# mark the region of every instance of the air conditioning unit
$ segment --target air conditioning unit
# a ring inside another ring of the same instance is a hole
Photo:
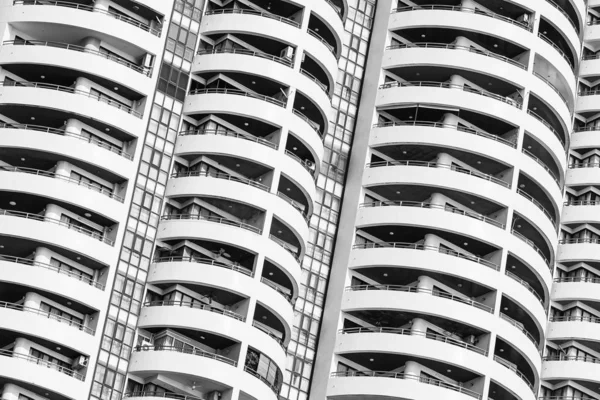
[[[474,343],[475,345],[476,339],[475,335],[470,335],[465,338],[465,340],[466,342],[473,345]]]
[[[207,400],[220,400],[222,396],[222,392],[216,391],[212,391],[214,392],[210,392],[207,396]]]
[[[528,23],[530,18],[529,14],[524,14],[517,18],[517,21],[525,23]]]
[[[85,356],[79,356],[74,360],[72,364],[72,368],[75,370],[79,370],[84,368],[87,367],[88,363],[88,358]]]
[[[294,54],[294,49],[290,46],[288,46],[281,51],[280,56],[283,58],[289,59],[291,60],[293,58]]]

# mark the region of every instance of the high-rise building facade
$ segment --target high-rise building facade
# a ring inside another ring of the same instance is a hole
[[[281,388],[294,321],[294,305],[300,293],[301,262],[305,255],[324,153],[323,137],[329,132],[338,67],[348,6],[344,1],[171,1],[95,0],[85,1],[2,0],[0,14],[3,41],[0,51],[1,202],[0,207],[1,266],[0,389],[1,399],[105,399],[171,397],[206,399],[276,399]]]
[[[599,96],[600,3],[571,0],[478,1],[316,0],[297,1],[267,0],[0,0],[0,379],[2,400],[103,400],[173,398],[200,400],[413,399],[600,400],[600,310],[596,286],[600,279],[600,232],[595,214],[600,179]]]
[[[496,2],[402,2],[378,0],[356,132],[350,164],[311,392],[311,399],[387,398],[524,400],[539,397],[550,399],[599,399],[600,390],[594,364],[600,362],[596,281],[598,253],[594,217],[597,145],[595,120],[599,104],[596,98],[595,12],[582,1]]]

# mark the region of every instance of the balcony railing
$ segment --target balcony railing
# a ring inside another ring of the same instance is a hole
[[[169,257],[159,257],[154,259],[152,263],[166,263],[177,262],[196,263],[214,266],[231,270],[237,272],[241,273],[248,276],[254,276],[254,272],[243,267],[236,265],[228,264],[216,261],[210,258],[197,257],[193,256],[171,256]]]
[[[505,273],[508,276],[519,283],[523,286],[529,291],[539,300],[542,305],[544,305],[544,301],[540,295],[529,285],[529,283],[522,279],[520,277],[513,273],[507,270]]]
[[[558,46],[546,36],[540,32],[539,31],[538,35],[541,39],[555,49],[569,65],[572,71],[573,69],[574,71],[574,66],[572,62],[566,54],[561,50],[559,46]]]
[[[170,178],[195,177],[207,177],[227,180],[241,183],[252,186],[257,188],[268,192],[271,189],[267,186],[251,179],[247,178],[242,178],[231,175],[226,173],[207,171],[183,171],[181,172],[173,173]]]
[[[420,250],[433,251],[452,256],[475,262],[498,271],[500,266],[486,259],[468,254],[461,253],[450,249],[441,248],[437,246],[427,245],[420,243],[394,242],[381,242],[379,243],[371,243],[355,244],[352,249],[364,249],[387,248],[409,249]]]
[[[16,167],[0,166],[0,172],[14,172],[23,173],[56,179],[81,186],[104,195],[119,202],[123,203],[124,199],[113,192],[100,186],[81,181],[67,176],[47,171],[21,167]]]
[[[197,302],[183,301],[164,300],[162,301],[153,301],[144,303],[142,307],[162,307],[175,306],[187,308],[190,308],[207,311],[226,316],[243,322],[247,319],[241,315],[231,311],[211,306],[210,305]]]
[[[285,154],[293,159],[302,165],[307,171],[311,173],[311,176],[314,172],[314,170],[313,163],[308,161],[309,160],[303,160],[298,156],[294,153],[286,149]]]
[[[465,394],[476,399],[481,400],[482,396],[478,393],[466,388],[463,386],[458,384],[454,384],[432,378],[422,377],[418,375],[407,374],[402,372],[376,371],[365,370],[363,371],[349,371],[333,372],[331,375],[332,378],[347,377],[364,377],[387,378],[418,381],[418,382],[435,386]]]
[[[538,343],[536,339],[534,338],[532,334],[527,331],[522,324],[518,322],[514,319],[503,313],[500,313],[500,318],[504,320],[514,326],[522,332],[536,347],[538,347]]]
[[[271,234],[270,233],[269,238],[282,247],[291,254],[298,263],[300,263],[300,259],[295,250],[291,247],[284,241]]]
[[[147,68],[128,61],[122,58],[101,52],[97,50],[87,48],[82,46],[59,42],[32,40],[9,40],[2,43],[4,45],[18,45],[41,46],[63,49],[70,50],[102,57],[116,63],[124,66],[137,72],[147,76],[150,76],[152,72],[152,68]]]
[[[250,374],[264,383],[276,394],[278,394],[280,389],[280,388],[276,386],[267,379],[257,372],[253,370],[247,366],[244,366],[244,371]]]
[[[516,192],[531,202],[542,211],[547,218],[551,221],[554,226],[556,226],[556,222],[555,220],[548,210],[546,210],[544,206],[532,196],[530,195],[526,192],[519,188]]]
[[[179,347],[173,346],[156,345],[152,346],[137,346],[132,350],[135,352],[158,351],[164,351],[175,352],[203,357],[219,361],[233,366],[237,366],[237,361],[235,361],[226,357],[216,354],[205,351],[198,348],[186,349]]]
[[[44,216],[44,215],[30,213],[18,211],[11,211],[3,209],[0,209],[0,216],[6,216],[23,218],[43,222],[47,222],[56,224],[62,226],[100,241],[109,245],[114,246],[114,241],[111,240],[105,237],[105,235],[89,229],[84,228],[74,224],[63,221],[62,220]]]
[[[271,19],[288,24],[297,28],[300,28],[300,24],[294,20],[284,17],[279,16],[275,14],[264,12],[248,9],[219,9],[217,10],[210,10],[205,13],[205,15],[233,14],[238,14],[251,15],[263,17]]]
[[[535,393],[534,387],[526,376],[507,361],[500,357],[496,356],[494,356],[494,360],[500,364],[507,368],[513,372],[526,383],[529,388]]]
[[[600,317],[588,316],[555,316],[549,318],[549,322],[583,322],[596,323],[600,323]]]
[[[261,277],[261,282],[265,284],[271,288],[275,290],[281,295],[289,302],[291,303],[292,299],[292,296],[281,288],[280,285],[279,285],[272,281],[264,277]]]
[[[472,351],[482,355],[487,356],[488,352],[486,350],[468,343],[447,336],[420,331],[413,331],[409,329],[386,327],[354,327],[350,328],[341,329],[337,332],[340,334],[374,333],[385,333],[401,335],[416,336],[422,337],[460,347]]]
[[[487,12],[480,9],[463,7],[461,6],[432,5],[419,5],[415,6],[407,6],[393,9],[391,13],[395,13],[411,11],[428,10],[456,11],[480,15],[500,20],[501,20],[526,30],[532,33],[533,27],[526,23],[518,21],[502,15],[491,12]]]
[[[111,152],[119,155],[129,160],[133,160],[133,156],[123,151],[119,148],[102,141],[85,136],[66,131],[65,129],[60,129],[43,126],[26,124],[0,123],[0,129],[18,129],[44,132],[79,139],[103,148]]]
[[[511,232],[514,236],[518,238],[524,242],[537,252],[538,254],[544,261],[551,273],[553,273],[553,269],[548,259],[541,250],[534,242],[515,230],[513,229]]]
[[[372,125],[375,128],[389,127],[396,126],[413,126],[428,127],[452,129],[493,140],[513,148],[518,147],[515,142],[507,140],[495,135],[482,131],[458,125],[439,122],[421,121],[404,120],[402,121],[385,122]]]
[[[60,267],[26,258],[16,257],[13,256],[0,254],[0,261],[5,261],[20,264],[36,267],[44,268],[58,273],[63,274],[97,288],[101,290],[105,290],[105,285],[97,282],[90,278],[84,277],[79,274],[71,272],[72,271]]]
[[[278,149],[278,145],[267,140],[262,138],[251,135],[245,134],[241,134],[229,129],[222,128],[220,129],[192,129],[179,132],[180,136],[207,135],[217,135],[238,138],[250,141],[261,144],[274,149]]]
[[[544,125],[551,131],[553,132],[553,133],[559,141],[565,150],[566,151],[567,149],[565,141],[562,138],[553,126],[540,116],[536,113],[534,111],[527,109],[527,113],[539,121]]]
[[[386,47],[386,50],[388,50],[418,48],[427,48],[440,49],[459,50],[466,51],[496,59],[510,64],[522,69],[527,70],[527,66],[517,61],[505,56],[489,51],[483,51],[473,47],[461,45],[453,44],[429,42],[413,42],[415,43],[397,44]]]
[[[205,88],[201,89],[196,89],[189,92],[189,95],[212,94],[221,94],[234,95],[246,97],[256,99],[270,103],[278,106],[284,108],[286,107],[286,102],[277,99],[272,97],[255,93],[252,93],[237,89],[213,88]]]
[[[211,216],[207,216],[198,214],[172,214],[160,216],[162,221],[171,220],[198,220],[211,222],[241,228],[255,233],[260,235],[263,230],[252,225],[241,222],[234,221],[224,218]]]
[[[596,284],[600,283],[600,278],[583,277],[579,276],[577,277],[562,277],[556,278],[554,279],[554,283],[592,283]]]
[[[69,318],[53,314],[51,312],[40,309],[29,307],[19,304],[1,301],[0,302],[0,308],[3,308],[12,310],[28,312],[42,316],[76,328],[88,334],[93,335],[95,334],[95,330],[85,326],[81,323],[75,322]]]
[[[405,201],[376,201],[374,202],[369,202],[360,204],[359,207],[363,208],[380,207],[394,206],[432,209],[443,210],[455,214],[463,215],[472,218],[479,220],[500,228],[504,229],[506,225],[493,219],[478,213],[466,211],[442,205],[425,202]]]
[[[558,89],[550,81],[540,74],[535,71],[533,71],[533,75],[537,77],[543,81],[552,89],[556,92],[567,107],[568,108],[569,107],[568,103],[566,99]]]
[[[359,285],[349,286],[344,289],[347,291],[395,291],[410,293],[428,294],[433,296],[451,300],[474,307],[487,312],[492,313],[494,312],[494,308],[470,299],[453,295],[449,293],[440,291],[435,289],[419,288],[414,286],[396,285],[387,285],[382,284],[378,285]]]
[[[563,203],[564,206],[589,206],[587,205],[595,206],[600,205],[600,201],[586,200],[570,200]]]
[[[0,349],[0,356],[8,357],[13,358],[24,360],[47,368],[55,370],[61,373],[74,378],[80,381],[84,381],[84,376],[81,374],[73,370],[39,358],[29,355],[22,354],[9,350]]]
[[[0,82],[0,86],[8,87],[29,88],[33,88],[51,90],[59,92],[74,94],[91,98],[123,111],[138,118],[142,119],[142,114],[136,111],[131,107],[124,105],[121,103],[101,95],[82,90],[76,89],[72,87],[43,83],[22,81],[21,81],[4,81]],[[31,0],[36,1],[38,0]]]
[[[322,137],[322,133],[317,123],[316,123],[310,119],[300,111],[296,109],[293,109],[292,112],[297,116],[306,122]]]
[[[532,159],[546,170],[561,190],[562,190],[562,188],[559,180],[554,173],[543,161],[527,150],[522,148],[522,152],[526,155]]]
[[[600,238],[572,238],[568,239],[565,239],[559,240],[559,244],[600,244]]]
[[[96,9],[93,6],[76,3],[61,1],[37,0],[14,0],[12,5],[34,5],[57,6],[98,13],[114,18],[141,29],[154,35],[160,37],[161,31],[144,24],[133,18],[120,14],[104,10]]]
[[[307,31],[309,35],[315,38],[319,41],[337,58],[337,55],[334,47],[330,44],[321,36],[315,31],[309,28]]]
[[[446,169],[457,172],[469,175],[492,182],[499,185],[511,189],[511,184],[504,181],[491,175],[453,165],[439,163],[437,162],[432,162],[412,160],[395,160],[393,161],[382,161],[369,163],[365,166],[368,168],[395,166],[411,166]]]
[[[566,12],[563,8],[561,8],[558,4],[551,0],[546,0],[546,1],[562,13],[567,19],[578,35],[579,35],[579,29],[571,18]]]
[[[336,5],[330,0],[325,0],[336,12],[341,19],[343,17],[343,13],[341,7],[339,7]]]
[[[561,355],[559,356],[546,356],[542,358],[542,361],[574,361],[591,363],[596,364],[600,364],[600,358],[596,358],[588,355],[589,356],[577,356]]]
[[[277,336],[270,331],[268,326],[257,321],[253,321],[252,325],[259,330],[267,335],[278,343],[282,349],[286,350],[286,348],[284,345],[284,340],[281,338]]]
[[[320,81],[312,74],[306,70],[305,69],[301,69],[300,71],[302,75],[306,76],[308,78],[312,81],[316,83],[326,94],[328,97],[329,95],[328,90],[326,85]]]
[[[462,84],[455,84],[447,82],[425,81],[408,81],[402,82],[394,81],[383,84],[378,89],[386,89],[398,87],[428,87],[450,89],[458,90],[479,95],[503,102],[518,109],[522,109],[522,104],[509,97],[502,96],[492,92],[485,90],[473,88]]]
[[[288,203],[294,207],[302,216],[304,220],[308,223],[310,220],[302,204],[292,199],[283,193],[278,191],[277,196],[281,198]]]
[[[246,55],[266,59],[276,62],[280,63],[289,67],[292,67],[293,63],[293,59],[276,56],[271,55],[271,54],[244,49],[223,48],[221,49],[202,49],[197,52],[197,55],[224,54],[231,54]]]
[[[137,391],[135,392],[127,392],[123,394],[123,398],[140,397],[156,397],[169,399],[184,400],[206,400],[203,398],[168,392],[144,391]]]

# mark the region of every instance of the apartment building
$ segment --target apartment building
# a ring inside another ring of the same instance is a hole
[[[286,366],[286,349],[292,337],[295,304],[300,294],[301,262],[307,250],[310,222],[317,199],[317,183],[324,155],[324,136],[328,134],[348,4],[341,1],[276,2],[264,1],[87,1],[3,0],[0,4],[0,24],[4,38],[0,50],[0,176],[0,265],[0,322],[0,392],[2,399],[108,399],[162,397],[209,399],[277,399]]]
[[[600,281],[598,225],[595,214],[600,149],[597,95],[600,3],[571,0],[486,1],[308,0],[300,2],[259,0],[78,0],[0,0],[0,324],[0,397],[4,400],[148,399],[157,397],[199,400],[414,399],[599,399],[600,316],[595,285]]]
[[[600,105],[597,97],[598,59],[597,3],[580,1],[482,2],[379,1],[377,7],[356,132],[369,132],[354,140],[310,398],[319,399],[383,398],[524,400],[529,399],[600,399],[597,365],[600,360],[598,290],[598,233],[595,218],[598,140],[596,122]]]

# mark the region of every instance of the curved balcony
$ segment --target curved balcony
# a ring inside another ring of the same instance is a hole
[[[525,244],[533,250],[543,261],[552,276],[554,268],[551,262],[544,253],[534,242],[515,230],[510,231],[514,237]],[[523,259],[526,256],[523,254]],[[536,263],[530,263],[533,265]]]
[[[560,182],[559,178],[554,173],[543,161],[527,150],[526,149],[522,149],[522,153],[524,154],[532,160],[538,165],[542,167],[550,177],[556,184],[559,190],[562,192],[563,186]]]
[[[557,317],[550,317],[548,321],[547,336],[547,340],[556,340],[563,341],[572,340],[575,338],[591,342],[598,342],[598,338],[600,337],[600,318],[583,316],[559,316]]]
[[[68,229],[78,233],[78,234],[82,234],[92,239],[109,245],[114,247],[114,241],[108,238],[104,235],[70,223],[59,220],[54,218],[46,217],[42,215],[23,212],[0,209],[0,216],[22,218],[33,221],[37,221],[45,223],[51,223]]]
[[[537,339],[517,321],[507,315],[503,313],[499,314],[501,320],[502,320],[508,323],[514,327],[521,333],[537,348],[539,345],[539,343]]]
[[[103,36],[110,35],[113,40],[118,40],[145,50],[153,54],[158,54],[162,43],[160,38],[161,32],[133,18],[107,10],[88,5],[63,1],[25,0],[14,0],[12,9],[7,20],[16,24],[21,23],[52,24],[73,27],[83,32],[89,32],[89,36]]]
[[[287,321],[293,320],[293,310],[291,302],[292,297],[286,294],[283,297],[281,291],[268,289],[264,286],[272,288],[273,284],[263,279],[256,279],[250,271],[235,265],[224,265],[213,260],[184,257],[169,257],[155,260],[151,266],[149,272],[148,282],[159,285],[168,284],[185,284],[191,282],[200,282],[204,285],[231,292],[235,292],[254,299],[263,304],[282,321],[283,325],[288,325]],[[225,314],[241,321],[246,320],[238,314]],[[201,308],[218,314],[220,309],[209,309]],[[164,302],[156,305],[163,306],[172,305]],[[293,295],[297,294],[297,287],[293,287]],[[188,304],[189,308],[197,308],[196,305]],[[291,326],[287,326],[285,331],[291,331]],[[176,307],[181,302],[173,302]],[[285,336],[286,341],[290,336]],[[293,282],[293,286],[298,284]]]
[[[200,350],[188,351],[175,347],[154,346],[145,348],[137,347],[132,354],[129,368],[130,372],[139,375],[156,374],[154,373],[178,374],[182,376],[194,376],[203,378],[219,384],[220,387],[231,388],[231,383],[236,381],[236,386],[254,398],[263,400],[276,400],[277,396],[273,392],[271,388],[242,369],[238,368],[237,361]]]
[[[567,152],[569,143],[569,138],[567,133],[566,137],[566,141],[553,126],[535,112],[528,109],[527,114],[532,117],[524,122],[529,126],[525,129],[545,143],[552,149],[552,152],[555,156],[562,168],[563,164],[566,168],[565,159],[562,154]],[[540,135],[540,133],[545,131],[550,131],[553,136],[560,144],[562,151],[557,151],[550,138],[543,137],[548,135]]]
[[[27,124],[0,123],[0,129],[21,130],[52,134],[69,138],[79,139],[80,141],[89,143],[113,154],[115,154],[127,160],[132,161],[134,156],[118,148],[106,142],[100,141],[91,137],[86,137],[86,136],[69,132],[64,129],[60,129],[37,125]],[[95,151],[86,148],[86,159],[90,159],[90,155],[94,156]],[[105,159],[108,155],[103,152],[101,158]],[[3,137],[3,144],[7,142],[7,137]],[[51,137],[51,141],[56,141],[57,137]],[[78,154],[74,150],[68,154]],[[24,133],[19,132],[19,136]]]
[[[574,74],[575,66],[565,52],[551,40],[541,32],[538,32],[538,36],[541,42],[545,43],[545,46],[540,46],[540,52],[545,58],[551,62],[555,61],[559,61],[554,64],[568,81],[570,74],[566,73],[567,69],[565,68],[559,68],[560,65],[566,65],[572,74]],[[544,47],[548,47],[548,46],[552,48],[552,50],[545,51]]]
[[[351,334],[371,334],[368,336],[373,336],[372,341],[376,342],[377,335],[372,334],[385,334],[396,335],[413,336],[432,340],[446,344],[459,347],[476,353],[484,356],[488,356],[488,351],[476,346],[447,336],[431,333],[419,331],[412,331],[408,329],[388,327],[355,327],[351,328],[340,329],[337,333],[342,335]]]
[[[134,19],[114,12],[98,9],[94,9],[94,7],[78,3],[61,1],[32,0],[34,1],[26,0],[13,0],[13,5],[26,5],[30,6],[33,5],[38,6],[42,5],[47,6],[51,6],[64,7],[84,11],[93,12],[105,15],[133,26],[137,28],[150,33],[153,35],[160,37],[161,31],[153,28]]]
[[[598,299],[598,290],[600,287],[595,285],[600,283],[600,279],[583,277],[562,277],[554,279],[554,284],[552,288],[552,299],[557,302],[568,301],[585,301],[596,302]]]
[[[176,215],[173,219],[164,219],[161,223],[157,235],[157,240],[166,240],[190,238],[205,238],[211,241],[228,243],[253,253],[264,253],[272,262],[280,267],[291,278],[292,282],[298,282],[300,275],[299,257],[290,249],[286,247],[284,242],[279,243],[277,238],[257,234],[259,229],[251,226],[245,229],[237,222],[221,224],[219,218],[211,220],[197,219],[195,215],[190,219],[178,219]]]
[[[357,397],[378,396],[394,398],[399,392],[406,398],[422,400],[435,398],[451,400],[457,400],[482,399],[482,395],[460,385],[448,383],[440,380],[402,373],[385,371],[366,371],[348,371],[332,373],[327,392],[330,396],[343,398],[347,396],[348,398]]]
[[[504,230],[505,224],[475,212],[469,212],[454,208],[450,208],[444,205],[435,204],[426,202],[402,201],[377,201],[375,202],[361,203],[358,208],[391,207],[389,206],[398,207],[408,207],[424,209],[442,210],[450,213],[464,216],[478,220],[499,228]]]
[[[499,101],[509,105],[518,109],[522,109],[522,104],[517,102],[509,97],[502,96],[486,90],[477,89],[460,84],[454,84],[446,82],[425,81],[399,82],[395,81],[393,82],[387,83],[380,86],[379,89],[401,88],[408,87],[412,88],[417,87],[436,88],[460,90],[460,91],[481,96]]]
[[[564,206],[561,218],[561,223],[566,224],[580,223],[580,224],[592,222],[600,222],[600,215],[597,214],[597,206],[600,206],[600,201],[585,201],[570,201],[564,202]]]
[[[600,163],[575,163],[570,165],[569,166],[567,172],[567,178],[569,185],[578,186],[594,185],[598,180],[598,173],[600,170]]]
[[[76,70],[88,74],[94,75],[110,81],[115,80],[121,84],[139,93],[149,93],[151,84],[149,78],[152,73],[152,69],[125,60],[121,58],[82,46],[53,41],[27,40],[12,40],[3,42],[0,51],[0,61],[4,64],[33,64],[58,66],[68,70]]]
[[[311,213],[313,200],[316,194],[316,188],[312,173],[298,157],[281,151],[276,151],[268,146],[258,142],[250,142],[246,140],[239,140],[235,137],[218,134],[200,134],[196,135],[186,135],[179,138],[175,148],[175,156],[223,155],[240,160],[247,160],[268,168],[276,167],[297,185],[306,198],[307,212]],[[228,179],[247,184],[269,191],[266,185],[258,186],[258,182],[250,179],[237,178],[222,176],[227,174],[221,173],[211,177],[222,179]]]
[[[268,187],[251,179],[234,177],[228,174],[202,171],[191,171],[173,174],[170,182],[168,182],[166,191],[167,195],[177,197],[200,196],[213,197],[218,193],[218,197],[229,199],[241,204],[250,204],[255,207],[259,205],[264,210],[270,210],[284,222],[301,242],[308,238],[308,214],[312,209],[304,210],[301,205],[281,192],[271,193]],[[198,176],[204,178],[199,186]],[[261,230],[255,232],[261,235]],[[240,188],[240,183],[245,185]]]
[[[124,203],[124,199],[113,192],[93,184],[91,184],[56,173],[47,171],[21,167],[14,167],[0,166],[0,172],[12,172],[23,173],[37,176],[50,178],[83,187],[92,191],[103,195],[120,203]]]
[[[213,49],[211,50],[201,50],[195,60],[193,70],[195,72],[209,72],[216,73],[225,71],[248,75],[269,77],[267,79],[286,85],[292,85],[307,96],[317,107],[324,117],[328,114],[331,104],[327,86],[305,70],[296,71],[292,69],[293,63],[291,59],[274,56],[268,54],[241,49]],[[239,54],[243,56],[244,62],[240,62]],[[331,81],[327,83],[332,87]]]
[[[388,46],[384,55],[383,68],[388,69],[406,65],[437,65],[462,69],[467,69],[475,63],[489,74],[499,77],[510,77],[512,81],[523,83],[528,77],[527,66],[520,62],[493,52],[480,50],[472,47],[450,43],[422,42],[415,42],[411,43],[405,43]]]
[[[0,329],[13,332],[30,337],[37,337],[52,343],[67,346],[74,351],[83,354],[91,354],[95,347],[94,330],[82,324],[74,322],[67,318],[52,314],[36,308],[28,307],[20,304],[0,302]]]
[[[0,86],[19,88],[33,88],[50,90],[65,93],[76,94],[93,99],[110,106],[141,119],[142,118],[142,114],[136,111],[131,108],[120,103],[93,93],[65,86],[50,84],[35,82],[20,81],[12,82],[8,82],[0,82]]]
[[[558,226],[557,222],[552,213],[548,210],[537,200],[532,196],[518,187],[517,192],[520,196],[517,196],[515,201],[519,204],[519,200],[524,199],[533,206],[533,212],[536,213],[539,211],[543,212],[544,217],[538,218],[533,214],[529,213],[524,214],[533,220],[536,226],[549,237],[555,237]],[[527,206],[519,206],[520,211],[527,211]],[[546,228],[550,222],[550,229]]]
[[[142,115],[131,108],[91,93],[64,86],[39,83],[23,82],[16,82],[10,83],[0,82],[0,86],[3,86],[3,94],[0,100],[0,104],[19,105],[25,105],[29,107],[37,107],[50,110],[57,109],[73,114],[91,117],[96,119],[111,127],[115,127],[135,137],[141,128]]]
[[[238,90],[220,89],[202,89],[190,93],[185,102],[184,109],[184,114],[205,114],[214,113],[219,114],[224,113],[239,116],[250,119],[256,119],[272,125],[282,126],[292,126],[295,134],[318,156],[314,159],[320,162],[323,152],[323,145],[320,132],[312,122],[295,109],[292,117],[285,107],[285,103],[267,96],[253,95]]]
[[[550,356],[544,357],[544,379],[553,381],[562,380],[570,380],[590,382],[596,384],[600,383],[600,359],[589,356],[572,356],[562,355],[560,356]]]
[[[449,294],[450,293],[442,292],[436,290],[411,286],[395,285],[356,285],[354,286],[349,286],[345,288],[345,292],[366,291],[388,291],[393,292],[414,293],[430,295],[436,297],[457,302],[493,314],[494,308],[485,304],[466,298]]]
[[[16,361],[9,361],[3,358],[0,364],[0,376],[11,376],[11,373],[6,373],[6,371],[12,371],[18,373],[14,375],[23,375],[36,376],[36,378],[27,382],[37,382],[41,384],[40,380],[47,382],[52,381],[56,379],[57,383],[66,383],[66,389],[74,384],[72,380],[83,381],[85,377],[78,372],[72,370],[52,363],[27,354],[23,354],[13,351],[0,349],[0,356],[4,357],[8,357]],[[22,361],[32,363],[41,367],[40,369],[36,368],[32,368],[27,364],[21,364]],[[55,372],[47,375],[42,368],[46,368],[51,371]],[[63,393],[65,388],[55,390],[56,393]],[[45,387],[53,387],[56,385],[42,385]],[[64,379],[65,376],[70,379]],[[31,374],[33,372],[38,374]]]
[[[463,260],[466,260],[477,263],[497,271],[500,270],[500,266],[495,263],[480,257],[478,257],[467,254],[460,253],[450,249],[441,248],[437,246],[426,245],[419,243],[393,242],[385,242],[383,243],[371,243],[357,244],[352,247],[354,249],[403,249],[407,250],[430,251],[441,254],[456,257]]]
[[[592,261],[597,260],[600,241],[600,239],[588,238],[575,238],[573,239],[564,239],[559,241],[560,245],[558,249],[557,259],[559,262],[572,261]]]
[[[20,311],[25,312],[32,313],[47,319],[61,323],[65,324],[76,329],[93,336],[95,334],[95,330],[85,326],[82,324],[74,322],[69,318],[62,317],[43,310],[25,306],[20,304],[5,302],[0,302],[0,309],[4,309]]]
[[[552,82],[547,79],[542,75],[535,71],[533,71],[533,75],[540,79],[541,80],[551,89],[556,93],[564,105],[567,107],[567,111],[569,112],[573,109],[572,108],[569,104],[569,102],[560,91]],[[543,98],[547,98],[549,96],[540,96]],[[570,122],[570,119],[565,120]]]
[[[260,235],[262,234],[262,230],[252,225],[240,222],[229,220],[225,218],[215,217],[211,216],[207,216],[196,214],[174,214],[170,215],[165,215],[161,216],[161,221],[174,220],[199,220],[222,224],[244,229],[257,234]]]
[[[401,142],[404,143],[407,139],[403,131],[406,130],[407,135],[413,132],[420,132],[417,136],[422,137],[428,130],[422,128],[439,128],[452,130],[474,136],[466,136],[465,142],[472,143],[475,137],[482,138],[493,141],[511,148],[516,149],[517,145],[515,142],[507,140],[495,135],[482,131],[463,126],[438,122],[422,121],[405,120],[403,121],[380,123],[374,125],[375,132],[371,137],[370,145],[381,145],[385,143]],[[437,136],[441,139],[448,136],[446,132],[442,132]],[[484,142],[484,145],[489,146],[490,142]],[[440,141],[436,138],[433,142],[437,143]],[[456,138],[453,135],[454,143]],[[394,137],[399,138],[394,141]]]

